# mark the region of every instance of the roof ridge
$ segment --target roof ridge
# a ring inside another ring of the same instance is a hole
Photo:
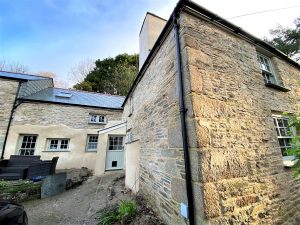
[[[92,92],[88,91],[81,90],[71,89],[62,88],[52,87],[55,89],[59,89],[69,91],[79,92],[91,94],[100,95],[110,96],[119,97],[124,97],[124,98],[127,96],[115,95],[107,93]]]
[[[38,75],[23,73],[18,72],[6,71],[0,70],[0,72],[8,73],[13,74],[17,74],[29,76],[39,77],[51,79],[53,78],[49,77]]]

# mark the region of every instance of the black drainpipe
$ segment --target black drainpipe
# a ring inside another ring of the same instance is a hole
[[[194,213],[194,205],[193,192],[191,174],[190,160],[188,142],[187,132],[186,119],[185,117],[187,109],[185,107],[183,87],[182,67],[181,62],[180,42],[179,39],[179,27],[176,16],[176,13],[174,13],[173,16],[174,29],[175,33],[176,45],[176,54],[177,66],[178,74],[177,72],[178,85],[179,103],[180,109],[181,129],[183,144],[184,155],[185,169],[186,182],[186,186],[188,205],[188,213],[189,223],[190,225],[194,225],[195,224]]]
[[[9,132],[11,123],[13,118],[13,113],[14,115],[15,109],[21,104],[17,104],[17,101],[20,89],[22,82],[23,81],[19,81],[17,92],[15,98],[11,112],[7,128],[4,141],[1,155],[1,159],[5,158],[4,157],[4,153],[6,145],[7,139]]]

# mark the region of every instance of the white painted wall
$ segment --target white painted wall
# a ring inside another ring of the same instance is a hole
[[[95,165],[97,152],[86,152],[87,134],[97,134],[98,129],[77,129],[71,128],[65,125],[51,125],[47,126],[31,125],[15,125],[10,128],[10,132],[8,138],[4,158],[8,158],[14,154],[18,154],[19,145],[20,141],[20,135],[25,134],[34,134],[38,135],[37,140],[35,151],[35,155],[41,155],[41,159],[46,160],[51,160],[54,156],[58,156],[59,158],[57,166],[58,169],[77,168],[86,167],[90,169],[94,169]],[[47,151],[47,138],[70,138],[69,148],[68,152],[51,151]]]
[[[140,149],[140,145],[139,141],[137,141],[130,143],[126,144],[125,160],[127,161],[125,163],[126,167],[125,186],[130,189],[135,193],[137,193],[139,189],[139,165]]]
[[[105,165],[107,155],[108,139],[109,135],[114,135],[125,136],[126,134],[126,126],[124,126],[111,130],[111,128],[108,132],[104,132],[99,134],[99,138],[98,140],[100,144],[98,146],[96,158],[96,161],[94,169],[94,175],[99,176],[105,173],[106,170]],[[108,123],[105,127],[105,128],[109,128],[119,123]]]
[[[145,17],[144,22],[142,26],[139,38],[139,68],[140,70],[145,61],[148,55],[156,41],[167,21],[163,19],[150,13],[147,13]]]

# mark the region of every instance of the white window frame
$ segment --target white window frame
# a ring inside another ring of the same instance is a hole
[[[257,59],[264,78],[265,83],[268,84],[272,84],[279,85],[278,77],[277,76],[273,68],[272,62],[270,58],[267,56],[260,53],[257,53]],[[273,82],[272,80],[270,77],[270,76],[273,77]]]
[[[18,155],[26,156],[26,155],[30,156],[35,154],[36,144],[37,146],[38,135],[34,134],[21,134],[19,138],[19,144],[17,152]],[[35,142],[30,142],[26,141],[24,144],[26,145],[23,145],[24,137],[26,136],[31,137],[35,137]],[[28,144],[31,144],[34,143],[34,147],[28,146]],[[23,146],[25,147],[22,147]],[[25,153],[22,153],[23,152]],[[28,153],[30,154],[27,154]]]
[[[283,151],[291,147],[292,146],[288,145],[288,141],[290,141],[293,137],[294,134],[295,136],[295,129],[288,127],[287,123],[288,123],[289,118],[281,115],[272,115],[273,121],[273,123],[275,127],[280,148],[283,156],[288,156]],[[280,125],[279,120],[281,120],[282,121]]]
[[[105,124],[107,123],[107,119],[105,115],[94,114],[90,114],[89,117],[89,123],[94,124]]]
[[[123,151],[124,149],[125,140],[125,136],[119,135],[109,135],[108,138],[108,150],[111,151]]]
[[[68,138],[47,138],[47,151],[69,151],[70,141],[70,139]],[[57,149],[55,149],[51,148],[51,141],[57,141]],[[67,140],[68,141],[67,146],[67,148],[61,148],[62,142]]]
[[[99,141],[99,135],[97,134],[88,134],[87,136],[86,151],[89,152],[97,152],[98,145]],[[96,144],[96,148],[89,148],[89,144]],[[91,138],[94,138],[97,137],[96,140],[97,138],[97,142],[91,142]]]

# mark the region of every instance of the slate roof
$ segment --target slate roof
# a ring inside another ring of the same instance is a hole
[[[114,109],[122,109],[122,105],[125,98],[124,96],[120,96],[105,94],[96,93],[72,90],[56,88],[47,88],[28,96],[22,98],[22,99],[32,101],[44,102],[55,103],[85,106]],[[71,95],[71,97],[60,97],[64,95],[69,96]]]
[[[19,80],[36,80],[51,79],[51,78],[39,76],[38,75],[34,75],[19,73],[8,72],[4,71],[0,71],[0,78],[5,78]]]

